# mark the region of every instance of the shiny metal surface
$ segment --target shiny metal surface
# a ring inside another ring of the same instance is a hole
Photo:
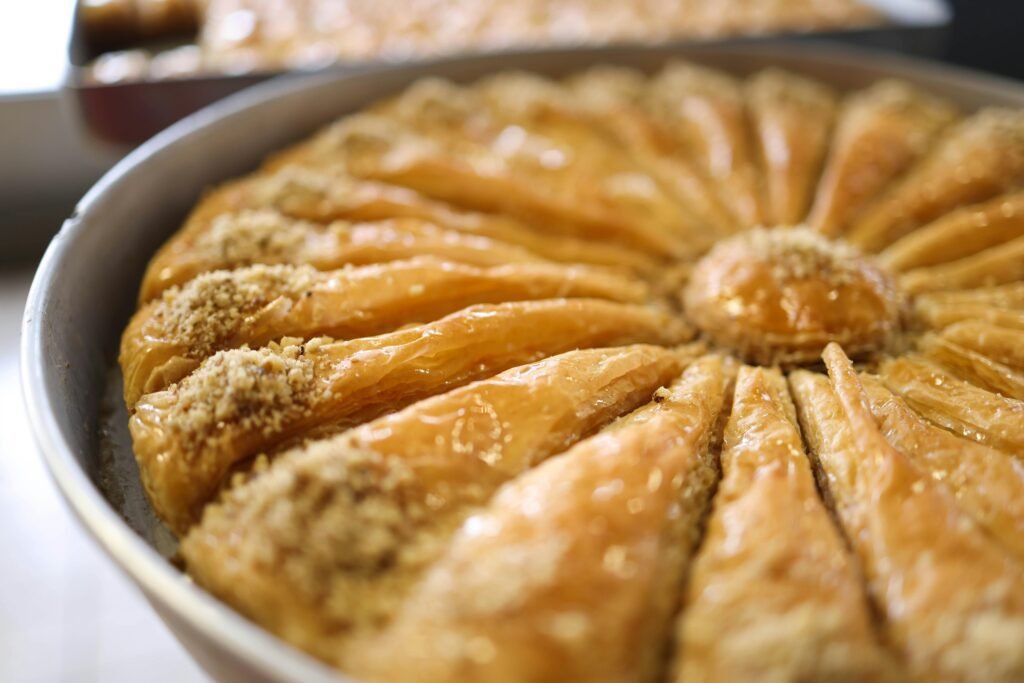
[[[55,481],[84,526],[146,594],[157,611],[205,669],[222,681],[338,681],[338,675],[269,635],[199,589],[166,560],[174,544],[151,519],[133,477],[134,462],[122,432],[125,417],[117,400],[104,402],[119,336],[133,309],[137,287],[148,258],[178,225],[205,187],[254,167],[266,154],[345,113],[392,93],[428,73],[466,81],[500,69],[520,68],[556,76],[600,63],[615,63],[653,70],[670,57],[684,57],[742,74],[771,64],[807,74],[842,88],[857,88],[885,76],[900,77],[972,108],[988,105],[1024,106],[1024,85],[915,60],[827,45],[762,43],[679,48],[566,50],[448,59],[355,74],[330,74],[263,84],[216,104],[176,124],[125,158],[86,195],[50,246],[33,282],[23,324],[22,379],[30,424]]]

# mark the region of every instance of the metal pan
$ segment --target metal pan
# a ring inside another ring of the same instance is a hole
[[[184,78],[161,80],[133,80],[109,84],[90,83],[85,66],[102,53],[100,47],[90,40],[76,16],[69,48],[69,65],[66,84],[73,97],[86,132],[100,141],[124,148],[137,145],[174,122],[206,105],[258,82],[282,75],[286,72],[247,73],[234,75],[206,73]],[[942,53],[952,13],[947,0],[866,0],[884,15],[885,22],[876,26],[786,34],[788,40],[835,40],[860,46],[884,48],[922,56],[937,57]],[[332,70],[351,70],[394,66],[394,62],[377,62],[340,64]],[[756,37],[738,38],[726,41],[732,44],[770,42],[778,41],[778,36],[774,38]],[[708,40],[681,39],[661,46],[670,49],[703,43]],[[636,49],[640,46],[622,46],[622,49]],[[160,46],[142,44],[143,48]]]
[[[673,57],[687,58],[743,75],[770,64],[806,74],[842,88],[859,88],[885,76],[902,78],[957,101],[967,109],[990,105],[1024,107],[1024,85],[971,72],[843,46],[766,44],[671,49],[599,49],[527,53],[442,60],[358,74],[331,74],[267,83],[220,102],[176,124],[126,157],[88,193],[50,246],[36,276],[24,315],[22,376],[29,417],[42,452],[63,495],[88,530],[140,588],[177,636],[211,674],[223,681],[304,681],[339,680],[333,672],[280,642],[194,586],[167,558],[174,550],[173,540],[153,518],[142,494],[127,437],[118,376],[112,372],[119,336],[135,306],[135,293],[146,263],[208,186],[254,167],[265,155],[342,115],[401,89],[422,76],[435,75],[465,81],[502,69],[524,69],[555,76],[604,62],[651,70]]]

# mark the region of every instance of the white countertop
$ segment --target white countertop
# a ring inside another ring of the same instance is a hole
[[[35,447],[24,414],[18,372],[18,349],[21,317],[31,273],[0,273],[0,499],[0,680],[18,682],[76,681],[171,683],[208,680],[155,615],[143,597],[96,546],[59,497]]]

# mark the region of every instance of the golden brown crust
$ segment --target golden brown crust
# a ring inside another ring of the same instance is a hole
[[[956,119],[956,113],[950,104],[930,96],[904,83],[896,81],[882,81],[847,98],[840,111],[832,145],[807,223],[822,233],[831,236],[840,235],[885,186],[923,155],[938,133]]]
[[[543,139],[559,141],[588,164],[608,167],[606,174],[611,177],[621,177],[622,198],[634,203],[633,212],[645,211],[644,204],[655,198],[655,191],[677,207],[671,211],[661,211],[664,217],[652,213],[647,219],[660,225],[662,230],[678,236],[685,241],[692,253],[700,252],[710,246],[714,234],[707,229],[707,211],[713,211],[706,202],[697,200],[697,194],[708,191],[702,183],[698,190],[696,177],[689,177],[684,168],[666,161],[643,144],[633,148],[633,139],[616,134],[615,128],[607,126],[599,112],[580,106],[569,87],[522,72],[511,72],[485,79],[476,86],[494,111],[500,112],[511,121]],[[629,160],[629,165],[620,164],[618,168],[611,166],[609,156],[618,160]],[[631,148],[625,156],[619,146],[623,141]],[[635,191],[637,196],[630,200],[627,195]],[[584,155],[593,146],[593,154]],[[686,191],[692,184],[693,192]]]
[[[1024,454],[1024,432],[1020,429],[1024,421],[1024,402],[998,395],[958,379],[939,367],[917,356],[907,356],[887,361],[880,366],[879,374],[886,386],[899,395],[915,410],[929,420],[960,435],[1018,457]]]
[[[690,578],[680,626],[675,678],[678,683],[753,680],[770,668],[773,678],[782,681],[829,680],[881,680],[887,661],[874,633],[858,571],[817,493],[784,379],[779,372],[746,367],[740,369],[722,453],[723,480],[716,494],[713,513]]]
[[[879,263],[895,272],[899,272],[946,263],[964,258],[1024,236],[1024,192],[1015,192],[997,197],[993,200],[954,211],[896,241],[879,254]]]
[[[919,305],[947,305],[990,306],[1018,310],[1024,309],[1024,282],[1017,282],[1002,285],[963,290],[947,290],[924,293],[914,298]]]
[[[877,252],[914,230],[961,206],[984,201],[1020,186],[1024,179],[1024,112],[1004,109],[987,109],[973,115],[947,132],[935,148],[898,183],[860,217],[851,228],[847,238],[852,244],[867,251]]]
[[[618,67],[594,67],[569,80],[569,87],[590,108],[602,116],[603,123],[643,166],[659,179],[674,196],[694,214],[721,235],[736,232],[738,219],[715,192],[714,186],[689,158],[684,134],[675,123],[675,118],[652,105],[647,78],[638,72]]]
[[[1021,336],[1020,331],[977,320],[967,320],[949,326],[941,331],[941,337],[955,344],[975,351],[995,362],[1004,364],[1018,371],[1024,371],[1024,345],[1020,344]]]
[[[764,225],[767,215],[764,204],[762,180],[748,127],[747,112],[740,83],[724,73],[685,62],[671,62],[652,78],[648,94],[648,106],[663,120],[672,122],[684,142],[686,153],[696,166],[710,179],[723,201],[738,218],[741,226],[748,227]]]
[[[990,391],[1010,398],[1024,401],[1024,375],[977,352],[936,335],[927,335],[920,340],[917,346],[924,357],[951,372],[958,377]]]
[[[425,195],[471,209],[500,212],[559,233],[585,238],[610,240],[659,257],[684,256],[695,251],[684,237],[694,235],[693,219],[640,166],[621,153],[616,143],[587,122],[561,117],[536,121],[509,119],[489,106],[482,95],[441,80],[424,80],[373,113],[350,116],[274,162],[270,168],[286,163],[342,164],[355,175],[409,187]]]
[[[149,266],[140,309],[125,334],[121,358],[128,404],[143,394],[130,426],[142,478],[155,510],[181,535],[189,572],[200,584],[282,638],[365,680],[764,680],[1024,680],[1024,468],[1024,360],[1019,349],[1024,322],[1024,113],[986,110],[961,123],[950,105],[893,82],[851,95],[836,122],[833,92],[802,76],[770,70],[746,79],[678,62],[651,77],[626,69],[599,68],[557,83],[526,73],[502,73],[464,86],[428,78],[275,156],[259,172],[210,192]],[[721,451],[726,474],[702,550],[691,546],[714,485]],[[783,378],[788,372],[815,463],[808,466]],[[723,355],[696,363],[674,392],[664,388],[708,342]],[[854,355],[880,377],[864,390],[845,357]],[[755,228],[757,222],[799,221],[812,203],[811,226]],[[793,371],[793,365],[818,369],[823,350],[834,379]],[[880,258],[829,238],[851,227],[853,238]],[[748,11],[770,12],[774,2],[740,2]],[[783,369],[738,368],[737,357]],[[671,348],[699,333],[706,341],[680,350]],[[612,420],[651,399],[655,402],[624,420]],[[692,554],[701,558],[687,587]]]
[[[892,280],[864,256],[840,243],[834,243],[806,228],[749,231],[719,244],[695,266],[685,291],[685,312],[708,338],[751,362],[765,364],[814,362],[828,342],[838,339],[852,354],[863,355],[885,350],[900,327],[902,303]]]
[[[973,321],[985,322],[1006,328],[1024,330],[1024,309],[1009,309],[995,301],[976,303],[960,300],[945,300],[941,299],[920,299],[915,302],[914,313],[919,325],[932,328],[942,328],[963,321]]]
[[[1019,281],[1024,278],[1024,236],[963,258],[935,266],[918,268],[907,272],[899,278],[900,287],[911,294],[917,294],[936,291],[990,287]]]
[[[588,299],[556,300],[473,306],[431,323],[375,337],[338,342],[327,339],[291,340],[256,351],[241,349],[218,352],[177,385],[141,398],[130,421],[134,449],[146,487],[157,512],[179,535],[188,529],[232,465],[320,429],[339,430],[394,410],[414,401],[518,365],[572,349],[640,343],[676,344],[693,336],[682,322],[645,307]]]
[[[228,270],[255,264],[275,265],[280,264],[308,265],[321,270],[330,270],[349,265],[364,265],[424,256],[481,266],[496,266],[511,263],[541,262],[545,260],[522,248],[487,238],[444,229],[418,219],[409,218],[369,223],[332,222],[326,225],[293,219],[270,210],[256,210],[218,216],[206,231],[184,235],[165,244],[151,261],[144,276],[139,299],[143,303],[153,299],[172,286],[181,285],[203,273],[216,270]]]
[[[693,354],[643,346],[570,352],[512,370],[422,402],[341,435],[294,450],[282,456],[267,473],[226,493],[222,502],[208,507],[201,524],[191,531],[181,546],[189,570],[198,582],[279,635],[330,662],[340,664],[345,656],[344,644],[355,635],[377,631],[392,617],[418,574],[443,552],[443,541],[475,507],[485,502],[501,483],[567,447],[609,421],[649,400],[652,391],[678,374]]]
[[[697,526],[717,475],[708,451],[711,429],[722,405],[723,378],[719,359],[711,357],[694,363],[674,386],[656,393],[656,402],[620,420],[610,429],[582,442],[503,488],[488,507],[467,521],[445,554],[399,612],[392,627],[366,647],[352,671],[371,681],[489,681],[508,683],[528,680],[609,681],[656,679],[670,630],[671,600],[696,538]]]
[[[871,409],[886,440],[936,481],[949,488],[961,508],[967,513],[1000,544],[1015,555],[1018,560],[1024,561],[1024,470],[1013,459],[994,449],[957,436],[924,420],[875,378],[863,375],[861,379]]]
[[[318,271],[308,266],[255,266],[203,274],[179,288],[172,288],[137,312],[122,337],[120,361],[124,378],[126,404],[132,408],[143,394],[158,391],[183,378],[214,352],[246,345],[258,347],[283,337],[311,338],[325,335],[340,340],[376,335],[409,324],[429,322],[470,305],[567,297],[597,298],[641,304],[648,298],[648,287],[641,281],[594,268],[540,263],[512,264],[483,268],[422,257],[418,259],[329,271]]]
[[[1019,646],[1024,633],[1024,569],[976,527],[958,508],[954,498],[885,440],[866,405],[866,399],[854,371],[838,346],[829,346],[825,355],[832,381],[803,371],[790,376],[806,436],[825,473],[828,490],[847,535],[862,564],[869,590],[884,617],[887,634],[916,680],[1013,681],[1024,675],[1024,651]]]
[[[753,76],[744,86],[765,183],[766,224],[789,225],[800,223],[806,216],[828,145],[836,112],[836,94],[819,83],[776,69],[768,69]]]
[[[184,227],[174,239],[181,239],[209,229],[210,224],[218,215],[238,213],[245,210],[269,209],[299,220],[326,223],[338,220],[357,221],[380,221],[395,218],[419,219],[447,229],[488,238],[524,248],[542,257],[561,262],[578,262],[627,268],[642,272],[651,270],[655,262],[643,254],[619,247],[555,234],[502,215],[463,211],[444,203],[430,199],[408,188],[354,177],[338,166],[317,168],[289,165],[270,173],[259,173],[219,186],[206,195],[189,217]]]

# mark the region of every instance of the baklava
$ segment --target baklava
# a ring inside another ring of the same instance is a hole
[[[272,157],[255,173],[212,190],[149,264],[120,355],[135,455],[153,508],[180,539],[180,561],[195,582],[270,632],[361,681],[1023,681],[1024,672],[1024,110],[967,111],[904,82],[884,81],[853,93],[774,69],[743,78],[687,63],[670,63],[653,76],[606,66],[556,82],[525,73],[500,73],[466,86],[428,78]]]

